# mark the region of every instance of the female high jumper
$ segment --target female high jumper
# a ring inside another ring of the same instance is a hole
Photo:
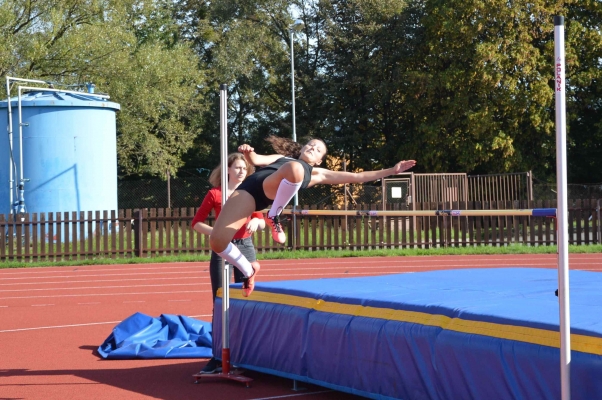
[[[288,139],[271,136],[267,139],[278,154],[266,155],[255,154],[253,147],[246,144],[239,146],[238,151],[244,154],[251,163],[261,168],[247,178],[234,192],[224,206],[214,225],[210,240],[211,249],[236,267],[243,273],[243,296],[248,297],[254,289],[256,275],[260,267],[257,261],[249,262],[231,242],[235,234],[246,222],[248,217],[255,211],[263,210],[272,203],[267,220],[272,228],[272,235],[275,241],[283,244],[286,238],[278,221],[279,215],[300,188],[307,188],[319,184],[328,184],[335,185],[349,183],[360,183],[377,180],[387,176],[401,173],[411,168],[416,164],[415,160],[404,160],[387,169],[354,173],[350,172],[334,171],[319,167],[327,153],[327,147],[321,139],[312,139],[303,146]]]

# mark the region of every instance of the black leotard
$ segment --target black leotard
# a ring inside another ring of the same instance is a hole
[[[300,163],[304,170],[304,177],[301,187],[302,189],[307,188],[311,179],[311,174],[313,167],[304,161],[301,160],[283,156],[274,162],[266,166],[261,168],[249,176],[238,186],[237,190],[242,190],[248,192],[254,198],[256,207],[255,210],[258,211],[262,210],[268,207],[274,201],[266,196],[263,189],[263,183],[266,178],[272,174],[282,166],[288,162],[295,161]]]

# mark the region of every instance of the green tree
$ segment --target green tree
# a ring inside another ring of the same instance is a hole
[[[0,3],[0,29],[4,39],[0,49],[0,72],[4,75],[41,79],[67,85],[82,85],[88,82],[95,82],[98,91],[110,93],[111,100],[121,104],[121,110],[118,114],[118,153],[120,170],[123,175],[140,174],[164,175],[168,170],[174,173],[182,163],[182,155],[188,150],[197,131],[191,127],[188,119],[191,114],[200,113],[203,108],[202,93],[203,76],[199,71],[196,56],[186,42],[179,40],[178,31],[174,26],[172,3],[166,0],[144,2],[133,0],[42,0],[34,2],[25,0],[8,0]]]
[[[602,20],[602,5],[600,1],[587,0],[567,4],[566,25],[566,57],[567,61],[566,74],[568,84],[567,95],[568,152],[567,156],[568,166],[568,182],[573,183],[602,183],[602,33],[599,25]]]
[[[567,62],[569,126],[569,173],[573,180],[595,179],[601,158],[600,147],[600,32],[601,4],[595,1],[555,3],[543,1],[524,2],[415,0],[404,2],[322,1],[308,20],[320,27],[312,32],[313,49],[307,47],[305,55],[316,55],[320,66],[313,70],[301,62],[299,74],[305,79],[300,92],[299,126],[306,130],[323,131],[334,150],[350,155],[355,167],[377,167],[387,160],[412,157],[419,161],[416,171],[441,172],[497,173],[532,170],[542,179],[551,179],[555,172],[555,147],[553,72],[553,15],[567,15]]]
[[[538,174],[545,174],[554,153],[553,122],[550,118],[550,110],[553,103],[551,49],[552,16],[558,11],[556,7],[539,0],[531,3],[475,0],[466,2],[433,0],[418,5],[423,9],[419,24],[425,28],[414,54],[420,64],[408,70],[410,78],[406,92],[413,97],[403,104],[413,116],[406,128],[413,133],[412,147],[421,163],[431,172],[471,172],[494,173],[533,169]]]
[[[211,3],[201,14],[197,14],[181,27],[184,35],[195,35],[195,46],[207,77],[207,99],[211,106],[202,117],[203,134],[198,136],[187,158],[187,167],[211,168],[219,162],[219,128],[219,86],[225,83],[228,87],[228,126],[230,151],[234,151],[239,143],[249,142],[261,147],[263,138],[271,133],[282,134],[285,130],[290,132],[290,123],[285,122],[290,102],[290,88],[286,83],[290,69],[290,60],[288,56],[288,26],[292,20],[288,11],[289,3],[282,1],[239,1],[230,0]],[[285,84],[289,94],[284,97],[282,90]],[[191,7],[189,2],[185,9]],[[180,15],[187,14],[181,10]]]
[[[323,21],[323,36],[321,49],[323,64],[312,72],[316,78],[313,85],[307,85],[303,94],[308,98],[321,100],[320,109],[325,115],[320,119],[324,125],[318,129],[331,146],[333,152],[351,158],[351,168],[373,169],[387,166],[399,158],[412,156],[403,145],[406,135],[400,132],[398,123],[400,112],[394,108],[400,82],[400,61],[404,54],[403,37],[395,35],[404,24],[404,2],[399,0],[373,2],[332,0],[321,2],[318,20]],[[305,102],[306,107],[310,107],[310,102]],[[308,121],[316,119],[313,115]]]

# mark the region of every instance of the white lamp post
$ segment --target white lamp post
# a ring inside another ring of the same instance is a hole
[[[292,105],[292,140],[296,142],[296,133],[295,110],[295,95],[294,72],[294,43],[293,41],[294,37],[294,33],[300,31],[304,26],[304,22],[298,18],[294,23],[289,26],[290,40],[291,66],[291,83]]]
[[[290,40],[290,47],[291,69],[291,84],[292,106],[292,140],[296,142],[296,133],[295,110],[295,95],[294,72],[294,33],[300,31],[304,26],[304,22],[298,18],[294,23],[289,26]],[[296,215],[293,215],[293,237],[296,242]],[[296,193],[294,197],[294,201],[293,204],[295,208],[298,204],[298,194]],[[295,246],[295,243],[292,245]]]

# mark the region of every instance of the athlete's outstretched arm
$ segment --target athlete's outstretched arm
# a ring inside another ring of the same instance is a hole
[[[244,155],[248,162],[256,166],[262,167],[270,164],[283,157],[283,156],[279,154],[267,155],[260,155],[254,152],[254,148],[247,144],[243,144],[238,147],[238,151]]]
[[[374,171],[365,171],[357,173],[337,171],[333,171],[321,168],[314,168],[309,186],[312,186],[318,184],[335,184],[356,183],[360,183],[372,181],[380,179],[384,177],[401,173],[415,166],[416,162],[415,160],[404,160],[399,162],[393,167],[386,169]]]

